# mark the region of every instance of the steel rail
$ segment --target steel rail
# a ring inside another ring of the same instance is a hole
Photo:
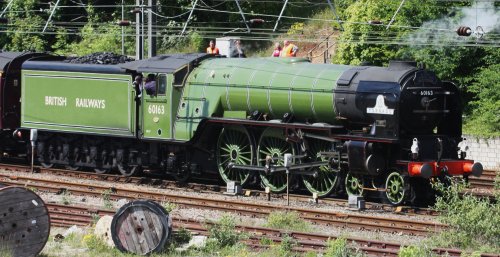
[[[111,188],[99,185],[59,181],[21,176],[13,176],[0,174],[0,179],[1,183],[36,188],[40,190],[58,193],[66,191],[76,195],[88,195],[101,198],[103,194],[109,194],[110,198],[116,200],[124,198],[131,199],[147,199],[164,202],[168,201],[185,207],[194,208],[208,209],[228,212],[255,217],[267,217],[271,212],[278,211],[294,211],[298,213],[300,217],[314,224],[331,225],[343,228],[350,228],[393,233],[401,233],[409,235],[427,235],[433,231],[439,231],[446,227],[444,224],[417,221],[413,221],[398,219],[355,214],[351,214],[329,211],[324,211],[293,207],[288,207],[268,205],[238,201],[228,200],[209,199],[200,197],[177,195],[162,192],[162,193],[118,187]]]
[[[323,252],[326,248],[326,241],[336,239],[336,237],[327,235],[322,235],[311,233],[290,231],[268,228],[238,225],[235,229],[239,232],[251,235],[244,242],[248,247],[261,249],[269,247],[261,244],[260,240],[264,237],[273,241],[273,243],[281,243],[283,235],[287,235],[298,241],[298,245],[292,249],[298,252],[306,252],[310,251]],[[73,206],[53,204],[47,204],[51,219],[52,225],[60,227],[68,227],[72,225],[86,226],[92,223],[93,215],[105,216],[103,215],[114,215],[115,211],[98,209],[80,206]],[[355,237],[347,237],[348,242],[357,246],[359,250],[363,251],[370,256],[398,256],[398,252],[402,245],[397,243],[366,239]],[[200,221],[192,219],[185,219],[173,217],[173,227],[175,232],[182,228],[198,234],[208,235],[207,227],[215,223],[208,221]],[[432,250],[438,254],[448,254],[448,256],[461,256],[462,252],[458,249],[436,248]],[[495,254],[489,254],[485,253],[480,256],[489,257],[500,256]]]
[[[180,184],[175,181],[168,180],[163,178],[147,177],[127,177],[111,174],[98,174],[90,172],[80,171],[71,171],[60,169],[37,167],[35,169],[37,173],[47,174],[85,179],[92,179],[92,180],[131,184],[152,186],[164,189],[177,189],[182,188],[186,191],[192,191],[204,193],[218,193],[226,191],[226,187],[215,184],[185,183]],[[436,216],[438,213],[432,209],[407,206],[399,206],[397,207],[387,204],[371,202],[367,202],[365,206],[367,210],[376,210],[414,215]],[[325,204],[343,207],[348,207],[347,200],[343,199],[329,197],[329,198],[316,199],[318,204]],[[22,172],[31,172],[30,168],[22,165],[11,165],[1,164],[0,168]],[[290,194],[290,199],[294,201],[307,202],[314,202],[312,196],[297,194]],[[261,199],[268,199],[267,195],[264,191],[256,189],[244,189],[252,196]],[[270,199],[285,199],[285,194],[271,194]]]

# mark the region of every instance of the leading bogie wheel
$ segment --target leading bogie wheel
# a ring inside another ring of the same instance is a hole
[[[325,165],[313,168],[314,175],[302,175],[303,182],[306,188],[312,193],[316,193],[318,197],[322,198],[327,196],[332,193],[337,186],[338,182],[338,173],[329,166],[331,165]],[[313,162],[320,161],[326,161],[329,159],[319,153],[322,152],[330,151],[332,144],[328,142],[313,139],[308,142],[309,148],[307,152]]]
[[[406,198],[409,193],[409,186],[407,182],[401,174],[397,172],[393,172],[388,175],[388,176],[386,180],[385,188],[386,192],[386,196],[390,203],[394,205],[398,205],[404,202]]]
[[[242,126],[229,126],[222,129],[217,142],[216,156],[218,169],[221,176],[226,183],[230,181],[238,182],[242,186],[246,184],[251,176],[251,172],[240,169],[230,169],[228,164],[243,165],[254,165],[254,148],[253,141],[248,131]]]
[[[363,195],[364,191],[364,181],[362,176],[358,175],[353,175],[349,173],[348,173],[346,177],[345,182],[346,191],[348,195],[361,196]]]
[[[272,158],[273,161],[272,166],[284,166],[284,156],[287,152],[295,156],[295,151],[294,144],[286,141],[282,129],[268,128],[262,133],[259,141],[257,150],[258,166],[266,166],[266,158]],[[287,177],[285,172],[281,172],[277,173],[271,173],[269,174],[261,173],[260,176],[263,186],[269,187],[272,192],[276,193],[280,193],[285,191],[287,187]],[[290,176],[290,184],[291,182],[294,176]]]

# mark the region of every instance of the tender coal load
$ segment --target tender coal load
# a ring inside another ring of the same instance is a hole
[[[127,56],[117,54],[109,52],[101,52],[99,53],[95,53],[84,56],[67,59],[65,62],[71,63],[86,64],[102,64],[106,65],[123,63],[128,62],[136,60]]]

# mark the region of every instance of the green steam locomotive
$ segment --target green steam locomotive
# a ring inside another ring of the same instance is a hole
[[[35,148],[35,161],[46,167],[63,166],[69,169],[91,169],[98,173],[107,173],[116,170],[127,177],[145,171],[170,175],[181,181],[194,177],[203,177],[210,173],[217,174],[226,182],[235,181],[243,186],[259,183],[277,193],[290,189],[305,188],[318,197],[325,197],[333,193],[338,194],[362,195],[368,192],[380,192],[394,205],[426,197],[429,180],[435,177],[481,175],[482,165],[466,158],[466,150],[461,136],[462,112],[459,92],[453,83],[440,81],[433,73],[411,62],[393,62],[387,67],[314,64],[303,58],[220,58],[205,54],[183,54],[165,55],[116,65],[78,64],[63,62],[64,58],[34,53],[0,53],[2,118],[0,125],[2,141],[0,148],[4,155],[29,155],[30,130]],[[153,90],[146,91],[140,77],[154,77]]]

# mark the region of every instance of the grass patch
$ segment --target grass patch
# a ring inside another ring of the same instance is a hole
[[[358,249],[354,248],[347,243],[347,239],[343,237],[340,237],[334,240],[328,240],[327,243],[327,247],[323,256],[326,257],[360,257],[365,256],[363,252],[362,252]]]
[[[109,210],[114,208],[113,202],[111,200],[111,193],[114,192],[110,189],[106,189],[101,195],[102,195],[103,205],[104,208]]]
[[[164,202],[163,204],[162,202],[162,207],[169,213],[170,213],[177,208],[178,208],[178,205],[174,203],[168,202]]]
[[[65,205],[70,205],[72,202],[71,196],[71,192],[67,191],[69,190],[64,190],[61,194],[61,202]]]
[[[269,214],[269,215],[265,226],[271,228],[287,230],[291,231],[295,231],[308,232],[312,230],[309,223],[300,218],[298,212],[273,212]]]
[[[400,257],[435,257],[439,256],[432,252],[432,249],[425,245],[409,245],[411,246],[402,247],[399,252],[398,255]]]

